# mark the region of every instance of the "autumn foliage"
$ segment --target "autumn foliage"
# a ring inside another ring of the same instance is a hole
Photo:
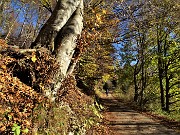
[[[0,40],[0,110],[0,134],[11,134],[14,123],[19,128],[20,125],[22,131],[28,129],[30,134],[37,133],[47,133],[45,130],[51,127],[52,134],[57,134],[57,132],[68,132],[70,128],[72,129],[73,121],[70,117],[73,115],[79,122],[78,128],[82,128],[82,124],[86,125],[85,128],[90,128],[99,117],[94,107],[94,100],[81,92],[76,86],[77,84],[75,78],[69,75],[62,84],[61,88],[58,92],[57,104],[53,104],[41,93],[46,93],[45,88],[53,86],[53,78],[56,74],[59,67],[53,55],[45,48],[39,48],[38,50],[28,49],[24,48],[28,48],[37,35],[42,24],[46,21],[50,14],[45,11],[42,7],[43,6],[50,11],[54,6],[50,1],[44,1],[40,1],[41,5],[35,1],[30,2],[28,1],[14,3],[12,18],[0,23],[10,28],[11,29],[1,29],[5,30],[1,33],[2,39],[4,34],[8,34],[3,38],[7,40]],[[80,37],[77,42],[77,46],[71,62],[72,65],[80,60],[75,69],[74,74],[84,81],[84,84],[89,83],[89,89],[84,88],[84,90],[91,90],[92,92],[97,77],[101,79],[104,74],[110,74],[114,71],[113,62],[111,55],[114,51],[112,44],[114,36],[109,30],[115,31],[118,21],[111,18],[113,14],[110,7],[106,8],[105,4],[102,6],[100,1],[90,1],[91,6],[85,7],[89,10],[85,10],[84,19],[84,29]],[[15,8],[24,9],[25,18],[22,23],[18,19],[19,13]],[[60,105],[65,102],[66,102],[65,106],[70,106],[70,111],[68,108],[60,110]],[[9,8],[4,4],[2,8],[2,14]],[[35,11],[37,14],[37,21],[35,25],[33,16]],[[11,2],[7,2],[7,6],[11,6]],[[57,125],[53,128],[55,121],[57,121]],[[58,121],[63,121],[60,125]],[[19,47],[11,46],[13,45],[17,45]],[[99,130],[101,129],[96,127],[94,128]],[[70,115],[66,117],[66,113]],[[62,113],[63,116],[58,116]],[[30,8],[25,9],[27,6]],[[9,45],[5,44],[8,42]]]
[[[48,76],[48,71],[49,71],[46,65],[46,64],[39,63],[40,61],[38,60],[40,57],[37,58],[37,61],[33,61],[33,57],[36,57],[31,54],[26,56],[15,56],[15,54],[8,52],[4,52],[0,54],[1,59],[0,60],[0,103],[1,101],[0,110],[0,132],[6,133],[7,132],[8,133],[14,123],[21,125],[21,128],[24,129],[27,127],[31,126],[32,122],[32,121],[31,117],[33,112],[34,106],[35,108],[37,104],[48,100],[43,96],[32,88],[31,85],[33,85],[33,80],[30,84],[31,78],[30,80],[31,76],[28,77],[30,78],[24,78],[27,74],[31,75],[32,71],[33,72],[39,73],[35,76],[39,76],[41,79],[36,80],[36,85],[38,85],[42,87],[41,84],[42,83],[46,84],[46,81],[42,81],[47,79],[45,79],[47,74]],[[5,48],[7,45],[4,40],[0,40],[1,44],[0,45]],[[42,62],[46,63],[47,61],[47,57],[42,57],[45,59],[40,62]],[[42,76],[42,72],[46,72],[43,77]],[[24,61],[32,61],[28,63]],[[40,67],[37,65],[41,64],[41,66]],[[53,61],[50,58],[49,61]],[[21,58],[23,59],[18,59]]]
[[[45,85],[51,85],[51,78],[56,72],[58,65],[55,60],[54,57],[49,54],[47,50],[42,49],[38,52],[34,52],[20,53],[18,48],[14,50],[9,51],[9,47],[4,40],[0,40],[1,53],[0,54],[0,108],[0,134],[13,134],[12,129],[15,125],[19,127],[21,132],[25,134],[25,130],[29,134],[41,133],[45,133],[44,129],[51,129],[49,133],[60,133],[67,132],[74,127],[79,128],[81,124],[85,124],[84,128],[89,129],[93,123],[98,122],[100,118],[94,112],[94,100],[81,92],[76,86],[76,79],[72,76],[68,76],[64,81],[61,88],[58,92],[56,103],[52,103],[49,99],[42,94],[44,89]],[[103,126],[99,127],[94,126],[103,132],[106,132]],[[63,106],[69,106],[69,109],[65,107],[65,109],[59,109]],[[58,125],[59,121],[62,121],[62,123]],[[53,122],[57,122],[56,126]],[[79,42],[79,47],[82,47]],[[47,121],[48,125],[45,124]],[[76,124],[73,122],[76,121]],[[62,124],[64,124],[63,128]]]

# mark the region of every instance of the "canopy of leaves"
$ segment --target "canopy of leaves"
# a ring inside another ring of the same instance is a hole
[[[93,1],[92,0],[90,5],[91,6],[87,5],[88,10],[87,11],[85,10],[84,20],[85,22],[84,30],[82,35],[83,43],[83,44],[87,45],[84,52],[81,57],[78,65],[77,76],[83,80],[85,84],[89,84],[89,86],[94,86],[95,84],[95,80],[102,79],[103,76],[109,74],[109,76],[113,76],[114,70],[115,72],[113,57],[115,50],[114,46],[112,44],[114,40],[117,33],[116,29],[118,24],[118,21],[112,11],[112,8],[108,2],[104,1],[99,1],[103,3],[98,4],[98,1]]]
[[[179,6],[179,2],[176,0],[172,1],[168,0],[152,0],[148,1],[124,1],[116,7],[114,10],[121,21],[119,29],[120,29],[119,35],[117,39],[119,43],[120,65],[123,66],[130,63],[134,69],[133,71],[134,85],[138,90],[139,98],[144,98],[144,103],[152,103],[151,98],[154,101],[155,94],[158,101],[159,101],[160,92],[159,91],[160,89],[159,74],[163,75],[161,77],[163,88],[166,92],[166,101],[170,100],[170,103],[166,103],[170,105],[172,110],[179,110],[178,101],[179,103],[179,93],[178,95],[179,87],[179,52],[179,34],[179,15],[178,13],[180,9]],[[169,98],[168,94],[172,94]],[[147,93],[144,95],[141,93]],[[177,93],[173,95],[172,93]],[[162,73],[159,72],[162,71]]]

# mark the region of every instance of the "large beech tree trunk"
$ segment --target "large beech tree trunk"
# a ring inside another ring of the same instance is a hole
[[[57,93],[57,91],[60,87],[62,82],[67,75],[69,69],[73,70],[72,69],[71,65],[75,66],[74,65],[72,58],[75,51],[76,45],[76,41],[79,36],[81,33],[83,26],[83,0],[58,0],[57,4],[55,8],[50,17],[41,29],[34,43],[32,43],[31,48],[39,48],[43,47],[46,48],[56,57],[57,61],[60,65],[60,67],[54,76],[53,75],[52,83],[49,87],[45,88],[45,95],[49,97],[53,100],[54,100],[55,96]]]

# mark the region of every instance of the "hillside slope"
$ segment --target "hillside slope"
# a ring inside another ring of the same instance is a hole
[[[16,135],[23,134],[54,134],[58,135],[65,134],[79,134],[83,135],[91,129],[96,129],[92,132],[99,134],[106,134],[108,128],[99,124],[102,120],[102,116],[99,112],[99,107],[98,109],[97,103],[94,98],[86,95],[82,93],[80,89],[76,87],[76,81],[74,76],[68,76],[64,81],[62,86],[58,93],[56,101],[54,102],[49,101],[49,99],[43,95],[43,86],[48,84],[51,80],[48,79],[49,75],[53,74],[54,70],[57,66],[52,56],[47,53],[42,51],[40,55],[29,53],[23,55],[16,52],[12,52],[7,49],[8,45],[6,44],[4,40],[0,40],[0,134],[3,135],[12,134]]]

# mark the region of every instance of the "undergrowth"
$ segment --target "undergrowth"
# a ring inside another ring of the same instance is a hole
[[[99,135],[101,130],[103,135],[108,129],[104,128],[100,123],[102,119],[102,115],[100,113],[102,106],[98,105],[93,98],[86,95],[81,92],[81,90],[76,87],[76,79],[72,76],[67,77],[64,81],[61,88],[58,92],[57,99],[55,102],[51,102],[47,97],[43,96],[43,89],[45,85],[50,85],[51,81],[49,78],[53,73],[53,72],[58,66],[52,57],[48,53],[42,52],[35,54],[27,54],[27,56],[17,55],[11,52],[1,51],[0,58],[0,134],[3,135],[20,135],[18,134],[39,135],[55,135],[78,134],[86,134],[91,128],[95,129],[94,133],[97,131]],[[0,49],[6,50],[7,45],[4,40],[0,40]]]

